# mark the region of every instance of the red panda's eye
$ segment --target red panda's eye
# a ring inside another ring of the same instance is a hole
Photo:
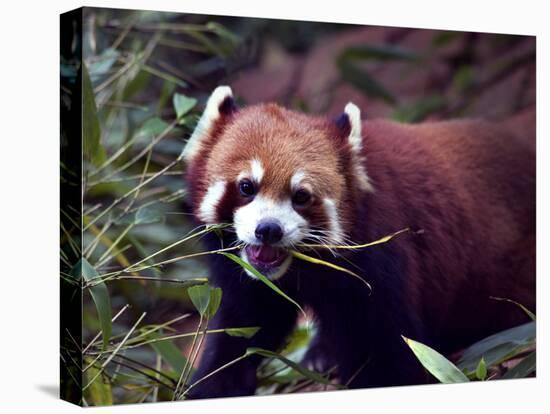
[[[250,197],[254,195],[255,193],[255,187],[253,183],[248,179],[244,179],[239,182],[239,188],[241,195],[245,196],[246,197]]]
[[[304,207],[308,205],[311,200],[311,195],[307,190],[303,189],[298,189],[294,194],[292,198],[292,202],[295,206],[300,207]]]

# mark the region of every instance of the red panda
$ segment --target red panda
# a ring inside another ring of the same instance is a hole
[[[187,180],[193,211],[200,224],[232,223],[221,239],[213,234],[207,241],[213,249],[239,243],[245,246],[240,252],[242,258],[276,283],[284,292],[314,313],[319,331],[303,362],[316,370],[334,366],[341,383],[353,388],[426,383],[431,380],[403,342],[401,335],[418,340],[444,352],[453,352],[485,336],[526,320],[522,312],[491,300],[492,296],[513,299],[532,309],[535,305],[535,158],[534,117],[518,123],[495,123],[479,120],[459,120],[408,125],[382,120],[361,121],[360,108],[349,102],[341,116],[335,120],[298,113],[272,103],[236,108],[229,86],[215,89],[183,153],[187,166]],[[260,326],[258,333],[249,339],[218,335],[208,336],[204,355],[194,376],[195,381],[243,354],[248,346],[279,350],[296,323],[297,309],[229,259],[215,254],[211,261],[211,283],[223,289],[223,301],[211,327]],[[258,357],[249,357],[221,371],[191,389],[190,398],[248,395],[255,393]],[[387,243],[334,256],[322,248],[316,253],[337,265],[351,267],[373,287],[371,292],[356,280],[329,268],[293,259],[288,250],[309,242],[324,245],[366,243],[404,228],[413,230]]]

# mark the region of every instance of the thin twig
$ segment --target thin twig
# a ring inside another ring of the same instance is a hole
[[[345,384],[346,387],[348,387],[351,383],[360,373],[366,366],[370,361],[370,360],[368,357],[367,360],[357,369],[355,373],[352,374],[352,375]]]
[[[204,277],[205,278],[180,279],[162,278],[152,276],[130,275],[118,275],[118,276],[107,279],[95,284],[85,286],[84,289],[95,286],[97,284],[119,280],[149,281],[167,283],[172,283],[184,285],[184,286],[192,284],[202,284],[208,282],[208,278]]]
[[[181,387],[185,384],[184,379],[186,376],[186,372],[190,366],[190,358],[187,358],[181,373],[180,374],[173,396],[173,400],[178,399],[180,387]],[[190,356],[192,355],[196,344],[197,337],[198,337],[203,320],[203,316],[201,313],[200,317],[195,334],[194,335],[190,350]]]
[[[183,388],[187,384],[192,370],[195,365],[198,354],[201,348],[206,337],[206,333],[209,321],[207,317],[205,324],[203,333],[199,340],[199,342],[193,355],[190,353],[191,358],[187,360],[189,361],[190,360],[188,369],[182,384]]]
[[[174,120],[157,136],[145,147],[136,155],[129,160],[121,166],[110,172],[102,178],[104,180],[114,176],[124,171],[141,159],[145,155],[159,142],[165,138],[176,126],[178,121]],[[90,173],[90,176],[95,176],[100,171],[104,169],[107,164],[107,162],[104,164],[94,172]],[[120,156],[121,152],[117,151],[118,156]],[[112,156],[108,161],[113,159]],[[126,145],[125,149],[129,147]]]
[[[121,348],[129,337],[133,332],[145,316],[147,312],[143,312],[139,319],[136,322],[128,332],[121,342],[118,345],[115,349],[101,366],[101,367],[96,374],[81,390],[84,391],[98,378],[112,359],[117,353]]]
[[[246,353],[241,356],[225,364],[206,375],[189,386],[183,393],[181,397],[182,398],[189,393],[189,391],[207,379],[211,377],[221,371],[235,364],[248,357],[249,355],[250,354]]]
[[[237,246],[229,247],[212,251],[201,252],[180,256],[150,265],[144,266],[136,269],[130,268],[125,271],[139,271],[153,267],[156,267],[171,263],[178,261],[202,256],[212,254],[219,254],[219,253],[232,251],[242,249],[242,244]]]
[[[81,344],[78,343],[72,335],[69,330],[69,329],[65,328],[67,329],[65,329],[69,337],[76,346],[79,351],[81,351]]]
[[[135,174],[124,177],[112,178],[105,180],[102,179],[97,181],[92,181],[88,183],[88,186],[92,187],[96,185],[107,183],[121,182],[135,180],[139,180],[144,174]],[[171,171],[164,174],[166,176],[183,176],[183,171]],[[147,173],[144,177],[151,177],[155,173]],[[101,206],[99,202],[90,212]],[[88,215],[88,212],[84,213]],[[183,190],[178,190],[179,192]]]
[[[108,256],[111,252],[133,227],[134,227],[135,223],[130,223],[119,235],[115,240],[103,253],[99,258],[96,263],[99,263]]]
[[[208,227],[203,230],[185,237],[171,244],[135,263],[125,270],[128,271],[144,262],[145,262],[170,249],[188,241],[201,235],[209,232],[216,228],[213,227]]]
[[[95,268],[98,269],[102,268],[104,266],[113,259],[122,254],[126,251],[132,247],[132,244],[126,244],[126,245],[122,247],[123,248],[117,250],[108,256],[104,258],[101,262],[97,262],[95,265]]]
[[[361,249],[388,242],[395,237],[403,233],[411,231],[410,228],[406,228],[385,236],[372,242],[367,243],[358,245],[340,245],[318,244],[299,244],[298,247],[316,248],[339,249],[354,250]]]
[[[102,330],[100,330],[96,335],[90,342],[82,351],[82,354],[85,354],[89,349],[92,345],[95,342],[99,339],[102,334]],[[126,303],[126,305],[122,307],[120,311],[111,319],[111,322],[115,322],[118,317],[128,309],[130,305]]]
[[[162,324],[157,325],[153,328],[134,337],[129,339],[126,344],[133,344],[137,339],[155,332],[156,331],[163,328],[168,327],[172,324],[188,317],[192,314],[187,313]],[[97,337],[91,344],[93,346],[99,346],[101,343]],[[113,340],[121,336],[122,335],[111,336]]]
[[[156,363],[155,367],[157,371],[160,371],[162,367],[162,358],[160,354],[157,354],[156,359]],[[154,385],[153,388],[152,402],[157,402],[158,400],[158,393],[159,389],[157,385]],[[160,375],[158,373],[156,378],[160,379]]]
[[[89,279],[83,287],[85,289],[95,286],[99,284],[114,280],[124,273],[131,273],[161,266],[165,264],[171,263],[182,260],[213,254],[218,254],[230,251],[241,249],[243,247],[240,245],[212,251],[200,252],[177,257],[161,262],[141,267],[137,269],[133,269],[127,268],[112,272],[99,275]]]
[[[111,46],[111,49],[118,49],[122,42],[130,32],[135,22],[139,20],[137,16],[133,16],[133,17],[123,30],[115,40]]]
[[[110,227],[112,224],[112,220],[107,220],[104,224],[102,228],[97,232],[96,233],[94,238],[90,243],[84,250],[84,255],[87,259],[91,259],[90,258],[93,253],[93,252],[99,243],[101,238]],[[96,226],[92,227],[92,231],[93,231],[95,227]],[[87,220],[86,216],[83,220]]]
[[[131,370],[137,372],[147,378],[171,390],[173,390],[173,386],[166,383],[160,380],[144,371],[125,363],[117,360],[116,362],[122,366]],[[149,367],[147,367],[147,369],[152,369]]]
[[[135,337],[130,339],[127,343],[130,344],[143,337],[145,337],[155,332],[164,328],[168,327],[173,324],[187,318],[192,315],[190,314],[192,313],[186,313],[175,318],[162,324],[158,325],[153,328],[149,329]]]
[[[129,357],[121,354],[117,355],[116,358],[125,360],[134,364],[152,371],[168,380],[172,383],[175,384],[175,382],[173,378],[169,375],[161,370],[158,371],[151,367],[135,359]]]
[[[83,231],[85,231],[92,225],[109,212],[127,197],[131,195],[138,190],[149,183],[181,161],[181,156],[169,164],[152,176],[147,179],[141,184],[135,187],[127,192],[122,196],[113,201],[109,206],[93,219],[84,227]]]
[[[186,333],[167,336],[144,341],[140,343],[131,345],[127,345],[122,348],[123,350],[127,350],[136,348],[154,343],[170,340],[182,338],[189,337],[196,335],[195,331],[190,333]],[[223,333],[234,330],[240,328],[227,328],[223,329],[216,329],[199,332],[199,335],[205,335]],[[106,350],[104,351],[92,351],[88,352],[88,355],[96,355],[99,353],[106,354],[112,351]]]

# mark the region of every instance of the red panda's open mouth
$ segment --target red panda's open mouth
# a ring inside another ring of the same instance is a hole
[[[288,256],[288,252],[285,249],[268,245],[250,245],[245,248],[247,257],[251,265],[261,272],[270,271],[280,266]]]

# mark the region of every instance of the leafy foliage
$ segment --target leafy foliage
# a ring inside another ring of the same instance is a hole
[[[83,61],[79,80],[82,85],[84,159],[83,164],[83,220],[74,227],[82,230],[82,251],[65,231],[77,262],[62,254],[62,281],[83,287],[83,315],[82,344],[76,344],[83,354],[84,406],[180,399],[191,386],[189,379],[207,335],[255,336],[262,326],[228,326],[221,329],[209,329],[208,324],[223,304],[223,291],[208,285],[204,257],[220,253],[247,269],[268,287],[303,311],[293,299],[233,253],[239,246],[207,252],[199,242],[206,233],[223,231],[225,224],[196,228],[185,207],[186,184],[182,178],[181,150],[194,128],[211,88],[232,78],[239,70],[257,61],[262,46],[257,43],[266,33],[288,51],[303,53],[315,44],[319,33],[337,33],[344,26],[313,23],[229,18],[143,11],[84,9]],[[446,95],[430,94],[421,100],[404,102],[392,85],[378,82],[376,74],[381,64],[395,63],[414,69],[429,61],[429,50],[422,53],[385,44],[361,44],[341,51],[335,61],[339,79],[375,101],[380,100],[391,106],[395,119],[414,123],[447,108]],[[259,393],[290,393],[304,390],[339,388],[332,371],[317,374],[299,364],[316,330],[304,317],[279,353],[261,349],[249,349],[242,359],[256,354],[266,358],[258,370]],[[423,360],[444,379],[489,379],[494,365],[534,349],[534,322],[480,342],[467,350],[454,369],[431,349],[409,340]],[[503,378],[516,378],[532,374],[536,360],[534,351],[505,373]],[[471,66],[456,74],[455,81],[458,91],[468,91],[476,76]],[[455,42],[458,35],[454,33],[437,35],[433,42],[433,49]],[[62,62],[62,75],[77,79],[77,68]],[[303,254],[299,258],[324,266],[332,265]],[[347,248],[363,248],[392,239],[397,233],[367,245]],[[80,175],[65,169],[63,178]],[[72,353],[63,348],[70,357],[64,363],[71,364]],[[290,103],[298,96],[289,96]],[[341,272],[354,273],[338,267]]]
[[[468,378],[452,363],[441,354],[429,347],[419,342],[403,337],[405,341],[425,368],[442,383],[452,383],[469,382]]]
[[[363,63],[371,61],[390,61],[394,60],[401,61],[414,61],[418,58],[413,52],[392,46],[389,45],[385,46],[374,46],[352,47],[343,51],[337,59],[337,63],[342,75],[342,78],[372,97],[381,99],[391,104],[395,104],[397,100],[393,94],[384,86],[373,77],[364,67]]]
[[[105,160],[105,153],[103,148],[100,143],[101,133],[100,123],[97,115],[97,111],[93,89],[89,74],[85,64],[82,64],[82,89],[83,97],[82,101],[83,113],[83,132],[84,154],[87,159],[96,165],[100,165]]]
[[[104,349],[108,345],[111,334],[112,328],[111,320],[112,316],[111,311],[111,305],[109,293],[105,283],[99,283],[89,289],[90,294],[95,304],[101,328]],[[99,276],[99,275],[95,268],[84,258],[77,263],[73,272],[74,273],[81,275],[84,280],[89,281]]]
[[[304,311],[298,303],[286,294],[277,286],[270,280],[256,269],[248,263],[244,261],[239,257],[231,253],[222,252],[222,254],[235,262],[251,273],[262,282],[265,284],[276,293],[284,298],[290,302],[294,305],[305,315]]]
[[[525,378],[534,372],[536,368],[536,326],[534,321],[509,329],[490,336],[468,347],[462,354],[456,365],[431,348],[425,345],[407,338],[404,339],[424,367],[441,382],[445,383],[464,382],[474,379],[482,381],[493,378],[488,378],[489,371],[498,369],[502,364],[512,361],[515,365],[509,366],[501,378]],[[517,305],[527,314],[534,319],[535,315],[522,305],[511,300],[507,300]],[[520,357],[527,353],[525,357]]]
[[[458,366],[463,370],[469,374],[474,373],[481,357],[485,360],[486,364],[491,365],[499,364],[532,348],[536,340],[536,326],[534,321],[529,323],[503,331],[480,341],[467,348],[458,362]]]

